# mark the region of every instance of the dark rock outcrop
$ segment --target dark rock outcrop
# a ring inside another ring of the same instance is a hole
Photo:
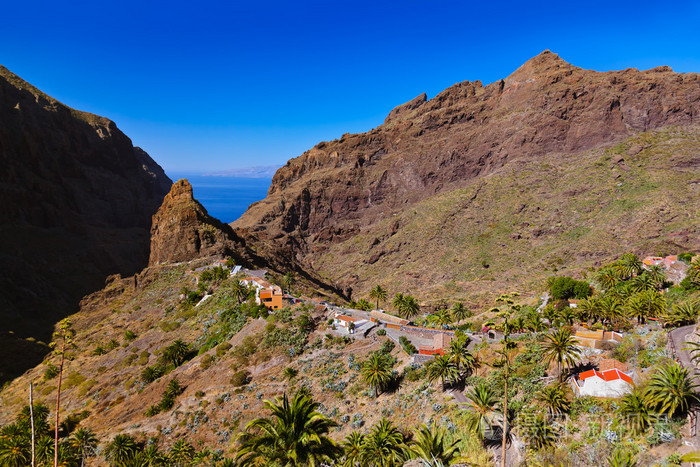
[[[108,119],[67,107],[0,66],[0,206],[0,268],[0,340],[11,330],[15,337],[49,339],[55,320],[76,310],[83,295],[103,287],[105,278],[112,274],[131,275],[147,265],[151,216],[156,212],[171,183],[161,168],[142,150],[133,146],[131,141]]]

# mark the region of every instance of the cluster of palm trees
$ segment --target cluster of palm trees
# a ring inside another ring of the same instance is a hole
[[[319,406],[307,392],[299,391],[291,399],[285,394],[274,401],[265,400],[265,405],[271,412],[271,416],[256,419],[248,423],[238,439],[239,443],[236,460],[240,467],[265,465],[294,466],[315,466],[330,464],[347,466],[390,467],[403,465],[405,461],[414,458],[422,459],[428,465],[446,465],[460,453],[455,442],[448,442],[442,429],[432,430],[424,425],[418,428],[411,434],[402,431],[386,418],[382,418],[365,434],[355,431],[348,435],[342,443],[337,443],[328,436],[329,430],[338,425],[318,411]]]
[[[426,373],[427,379],[431,382],[440,379],[443,391],[447,385],[462,382],[481,367],[481,362],[478,356],[469,351],[468,347],[470,340],[466,335],[459,335],[450,342],[447,352],[441,355],[435,355],[435,358],[426,365]]]
[[[24,467],[33,464],[37,466],[53,466],[56,460],[63,466],[83,466],[87,459],[96,455],[97,439],[93,432],[88,429],[82,428],[59,440],[57,456],[55,449],[55,440],[48,421],[49,413],[48,406],[41,404],[35,404],[30,412],[30,406],[25,406],[18,415],[14,423],[5,426],[0,429],[0,465],[10,467]],[[32,444],[32,424],[35,439]],[[67,431],[65,425],[63,431]]]

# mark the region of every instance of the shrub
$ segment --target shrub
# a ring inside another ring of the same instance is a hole
[[[244,386],[250,382],[250,373],[244,370],[240,370],[233,374],[230,380],[230,384],[236,387]]]
[[[412,355],[418,352],[417,348],[404,336],[400,336],[399,341],[403,349],[408,355]]]
[[[48,364],[43,376],[44,381],[48,381],[48,380],[52,379],[58,375],[59,371],[58,367],[52,364]]]
[[[386,330],[382,328],[381,328],[377,330],[376,333],[379,336],[385,336],[386,334]]]
[[[554,300],[560,300],[573,298],[577,298],[581,299],[590,296],[592,292],[590,285],[584,281],[578,281],[567,276],[562,277],[556,277],[551,281],[550,292]]]
[[[200,368],[204,369],[205,370],[209,368],[213,365],[214,361],[214,359],[211,354],[207,354],[201,359],[200,364]]]
[[[216,357],[220,357],[222,356],[232,348],[232,346],[229,342],[225,342],[220,344],[216,347]]]
[[[395,347],[395,343],[394,342],[390,340],[385,340],[387,341],[384,341],[378,352],[384,354],[389,354],[393,351]]]
[[[138,337],[137,336],[134,332],[130,330],[126,330],[124,334],[124,340],[128,342],[130,342],[136,339]]]
[[[141,373],[141,380],[147,384],[152,382],[156,380],[162,376],[165,372],[163,367],[158,365],[153,365],[155,366],[150,366],[144,369]]]

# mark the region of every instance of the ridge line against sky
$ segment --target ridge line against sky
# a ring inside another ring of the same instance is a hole
[[[72,107],[108,117],[168,171],[217,172],[256,166],[279,166],[321,141],[339,138],[342,134],[368,131],[381,124],[391,109],[426,91],[430,98],[456,82],[480,80],[485,84],[504,78],[533,56],[548,48],[575,66],[602,71],[632,67],[646,69],[668,64],[677,72],[700,72],[700,1],[679,1],[662,8],[658,2],[588,2],[571,6],[558,2],[477,4],[460,1],[423,2],[408,0],[400,4],[381,1],[295,2],[139,2],[127,0],[111,5],[82,1],[59,3],[40,0],[31,4],[16,1],[3,6],[5,20],[0,32],[0,63],[41,90]]]

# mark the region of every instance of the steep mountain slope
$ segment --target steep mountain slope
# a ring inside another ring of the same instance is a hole
[[[696,74],[676,74],[666,66],[645,71],[633,69],[603,73],[577,68],[547,50],[519,68],[507,78],[484,87],[479,81],[458,83],[429,100],[423,95],[392,110],[383,125],[365,134],[345,135],[339,140],[321,143],[277,171],[266,199],[251,206],[242,218],[232,224],[265,258],[305,270],[350,291],[363,292],[376,283],[391,283],[395,291],[444,286],[461,296],[475,295],[492,289],[491,279],[509,272],[521,278],[532,277],[532,266],[553,261],[558,267],[590,265],[580,258],[596,259],[620,253],[604,240],[592,246],[594,250],[573,255],[558,248],[568,230],[557,223],[577,221],[573,199],[582,198],[598,209],[612,199],[625,204],[625,187],[634,187],[639,201],[622,209],[626,216],[598,216],[591,210],[587,218],[592,232],[615,232],[609,239],[638,252],[652,244],[674,241],[681,248],[697,248],[697,215],[691,204],[698,200],[697,183],[697,127],[700,110],[700,77]],[[618,158],[640,156],[638,171],[618,167],[592,173],[590,167],[604,167],[614,145],[646,131],[651,141]],[[671,237],[665,227],[639,235],[638,230],[626,228],[628,219],[654,219],[661,206],[672,211],[676,229],[687,235]],[[683,127],[658,154],[654,130],[670,126]],[[549,232],[552,221],[557,231],[528,237],[518,233],[526,227]],[[502,271],[497,257],[514,255],[519,258]],[[568,190],[562,176],[573,177],[579,191]],[[462,291],[454,282],[479,280]],[[682,155],[675,157],[675,141],[684,148]],[[520,216],[505,215],[511,203]],[[616,186],[618,176],[627,178],[621,189]],[[543,197],[548,197],[550,210],[540,205]],[[423,298],[437,296],[422,289]],[[646,195],[658,196],[647,203]],[[677,205],[677,197],[688,203]],[[569,245],[575,247],[577,235]]]
[[[109,119],[68,108],[0,66],[0,162],[3,168],[0,174],[0,261],[0,356],[16,355],[18,340],[28,337],[47,340],[57,319],[77,309],[78,302],[85,294],[102,287],[106,277],[112,274],[132,274],[147,265],[149,253],[149,231],[151,220],[172,183],[164,172],[144,151],[137,147]],[[0,381],[27,368],[27,362],[14,358],[0,358]],[[46,351],[40,344],[23,341],[39,354]],[[32,355],[30,351],[21,353],[25,357]]]

